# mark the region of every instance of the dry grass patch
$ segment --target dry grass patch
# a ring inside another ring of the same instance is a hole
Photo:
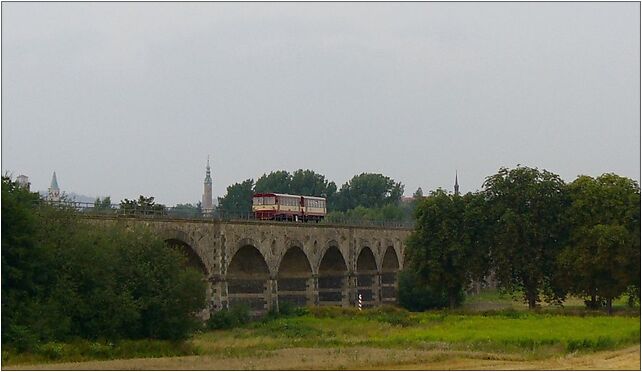
[[[605,370],[640,369],[640,345],[621,350],[600,352],[588,354],[573,354],[537,360],[530,360],[511,354],[432,350],[390,350],[364,347],[323,349],[311,348],[300,348],[279,350],[265,355],[248,356],[244,358],[216,356],[212,355],[183,357],[102,361],[20,366],[20,369],[79,370],[251,370],[386,370],[394,369],[407,370],[514,370],[522,369],[545,370],[579,369],[584,370]]]

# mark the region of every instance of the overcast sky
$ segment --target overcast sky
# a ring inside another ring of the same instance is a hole
[[[425,192],[440,187],[451,189],[457,169],[462,192],[478,190],[486,177],[504,166],[528,165],[553,171],[569,182],[581,173],[596,176],[608,171],[640,180],[640,3],[91,3],[2,3],[2,172],[29,175],[33,190],[46,190],[55,169],[61,190],[93,196],[111,195],[114,202],[144,194],[169,205],[201,200],[207,155],[211,154],[215,197],[224,195],[227,185],[274,170],[313,169],[340,185],[361,172],[381,172],[403,183],[408,196],[421,186]]]

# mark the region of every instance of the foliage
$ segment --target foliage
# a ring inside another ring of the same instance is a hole
[[[38,194],[29,192],[7,177],[2,177],[2,237],[2,247],[1,251],[2,271],[2,337],[3,343],[7,340],[13,341],[20,350],[27,349],[37,341],[37,336],[28,324],[39,313],[36,298],[40,296],[48,281],[49,269],[47,265],[48,253],[38,242],[35,236],[38,230],[39,221],[36,215],[36,204],[39,200]]]
[[[332,199],[337,189],[335,182],[328,182],[323,175],[308,169],[300,169],[295,171],[291,174],[284,170],[270,172],[267,176],[266,173],[257,180],[254,188],[254,192],[259,193],[283,193],[297,195],[302,195],[324,197]]]
[[[153,197],[145,197],[141,194],[137,200],[131,200],[127,199],[121,200],[120,204],[120,208],[123,212],[128,214],[143,215],[156,215],[163,214],[165,210],[165,206],[162,204],[156,204]]]
[[[344,212],[338,211],[329,212],[324,219],[330,223],[340,223],[354,221],[410,221],[410,209],[400,205],[387,204],[380,207],[367,208],[360,206]]]
[[[308,169],[304,170],[300,169],[293,172],[292,174],[290,186],[290,193],[298,195],[304,195],[325,197],[331,200],[336,192],[337,188],[335,182],[328,182],[325,178],[325,176]]]
[[[166,245],[147,230],[126,228],[122,226],[105,227],[80,221],[74,209],[44,204],[37,207],[32,204],[36,197],[16,188],[10,180],[3,179],[2,207],[3,211],[2,260],[2,314],[4,325],[2,329],[2,343],[23,350],[33,349],[38,342],[61,341],[77,337],[94,340],[101,338],[111,339],[147,337],[169,339],[184,339],[197,325],[192,313],[203,308],[205,291],[200,272],[185,268],[184,256]]]
[[[587,307],[597,307],[604,301],[610,313],[613,299],[628,291],[633,299],[640,289],[640,189],[638,184],[633,180],[612,174],[605,174],[596,178],[582,175],[569,185],[571,204],[566,213],[571,229],[570,239],[559,258],[567,285],[571,293],[587,297]]]
[[[449,305],[452,309],[461,302],[460,295],[465,288],[475,277],[475,266],[470,263],[484,261],[476,257],[484,252],[476,234],[478,230],[473,227],[466,227],[467,223],[471,224],[477,222],[473,217],[477,217],[480,213],[470,212],[471,216],[466,219],[469,201],[475,200],[473,196],[469,195],[465,198],[447,193],[440,189],[433,192],[418,205],[416,212],[416,228],[407,241],[408,269],[416,274],[414,284],[418,287],[439,288],[443,290],[449,301]]]
[[[93,211],[96,212],[112,212],[111,199],[109,195],[101,200],[98,196],[94,203]]]
[[[3,350],[3,364],[13,365],[17,364],[51,362],[76,362],[86,360],[102,360],[115,359],[168,357],[192,355],[197,355],[202,352],[191,343],[185,341],[149,340],[123,340],[114,342],[108,341],[73,340],[69,342],[50,342],[38,344],[31,352],[19,353],[15,349]]]
[[[239,215],[248,215],[251,211],[252,193],[283,193],[297,195],[317,196],[326,198],[328,211],[334,211],[326,217],[335,222],[354,219],[391,220],[398,221],[411,218],[414,204],[400,206],[399,202],[403,191],[403,185],[383,175],[366,173],[356,176],[342,186],[341,192],[337,192],[336,182],[326,180],[325,176],[308,169],[299,169],[291,173],[285,170],[273,171],[258,178],[254,185],[251,179],[227,187],[227,193],[223,198],[219,198],[219,210],[224,214]],[[338,213],[351,211],[347,214]]]
[[[449,301],[448,293],[440,286],[433,287],[422,280],[416,272],[408,270],[400,271],[398,278],[399,282],[399,289],[398,293],[400,306],[412,311],[424,311],[430,309],[435,309],[447,307],[451,305]],[[461,304],[464,298],[462,291],[457,294],[454,304]]]
[[[412,313],[390,307],[359,310],[355,308],[323,307],[312,307],[308,315],[284,317],[262,321],[238,328],[197,334],[188,344],[177,344],[182,350],[172,350],[169,344],[154,342],[146,348],[147,341],[114,342],[114,347],[105,342],[43,345],[42,351],[55,356],[63,354],[60,360],[78,360],[149,356],[161,356],[165,353],[183,354],[197,353],[202,355],[242,357],[250,355],[265,355],[276,350],[299,348],[332,348],[334,353],[339,353],[347,348],[359,348],[359,352],[366,348],[386,349],[394,353],[398,350],[413,350],[442,349],[460,352],[474,350],[478,359],[480,352],[489,352],[488,357],[496,357],[498,352],[508,352],[514,358],[518,352],[529,358],[552,354],[557,355],[578,350],[587,351],[615,348],[640,343],[639,316],[623,316],[607,317],[598,315],[584,316],[553,315],[522,311],[507,311],[478,314],[462,314],[440,311]],[[3,348],[3,361],[15,364],[28,359],[28,354],[16,355],[13,351],[6,353]],[[125,354],[118,354],[115,350],[122,350]]]
[[[227,215],[235,216],[236,215],[248,215],[251,211],[253,193],[253,186],[254,182],[252,179],[248,179],[240,183],[236,183],[227,187],[227,191],[224,197],[219,198],[219,209],[223,217]]]
[[[355,176],[343,185],[337,194],[335,203],[332,207],[333,210],[346,211],[361,206],[366,208],[379,207],[389,204],[397,205],[403,194],[404,187],[401,183],[397,183],[391,178],[381,174],[367,173],[363,173]]]
[[[264,174],[260,177],[257,180],[254,188],[254,192],[259,193],[291,193],[291,185],[292,177],[288,171],[282,170],[277,171],[269,172],[269,175]]]
[[[497,174],[487,177],[483,185],[483,193],[488,205],[488,215],[494,222],[491,227],[492,260],[499,286],[509,292],[521,291],[530,308],[534,308],[540,300],[540,295],[545,294],[552,300],[564,298],[556,280],[556,257],[566,238],[567,230],[562,217],[568,202],[568,196],[564,183],[559,176],[545,170],[519,166],[514,169],[501,168]]]
[[[196,206],[188,203],[186,204],[178,204],[172,208],[169,212],[171,216],[181,217],[186,218],[184,217],[188,217],[194,218],[202,216],[202,209],[199,201]]]
[[[231,329],[249,323],[251,319],[248,306],[243,305],[236,305],[229,309],[223,309],[212,314],[207,323],[207,328],[211,330],[220,329]]]

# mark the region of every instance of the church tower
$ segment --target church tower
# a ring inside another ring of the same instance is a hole
[[[60,190],[58,186],[56,174],[54,170],[50,187],[48,190],[48,195],[47,200],[56,202],[60,201]]]
[[[457,172],[456,170],[456,174],[454,188],[454,193],[455,195],[459,195],[459,186],[458,181]]]
[[[204,182],[204,193],[203,193],[201,206],[204,214],[209,214],[213,211],[212,184],[212,180],[210,175],[210,171],[209,156],[208,157],[206,169],[206,176]]]

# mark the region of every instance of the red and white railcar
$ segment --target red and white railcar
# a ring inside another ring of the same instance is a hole
[[[256,219],[265,220],[281,220],[304,221],[318,221],[323,219],[326,214],[326,199],[321,197],[306,196],[271,193],[258,193],[253,196],[252,210]]]

